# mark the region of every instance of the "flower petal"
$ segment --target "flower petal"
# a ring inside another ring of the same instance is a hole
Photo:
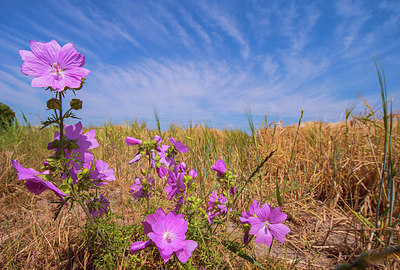
[[[262,208],[257,208],[255,209],[255,213],[257,216],[259,218],[263,221],[267,221],[269,217],[271,209],[271,208],[267,203],[263,205]]]
[[[31,40],[30,42],[30,46],[34,55],[40,60],[50,65],[50,66],[58,61],[58,54],[61,49],[60,45],[54,40],[49,41],[51,42],[44,43],[38,42]]]
[[[74,68],[68,69],[63,72],[63,80],[66,86],[70,87],[71,88],[79,88],[81,85],[81,79],[83,78],[90,73],[90,71],[84,68],[80,67],[76,67]]]
[[[38,76],[42,75],[47,74],[51,71],[51,66],[45,62],[42,61],[35,56],[32,52],[24,50],[20,50],[19,52],[21,57],[24,62],[22,66],[21,72],[26,75],[33,76]]]
[[[85,58],[82,54],[78,53],[72,43],[68,43],[63,46],[60,51],[58,57],[58,62],[63,69],[70,69],[76,67],[82,67],[85,63]]]
[[[254,235],[258,233],[262,228],[264,225],[263,221],[262,221],[257,217],[250,217],[248,220],[251,226],[249,233],[250,235]]]
[[[177,251],[176,250],[176,255],[180,262],[185,263],[186,263],[191,256],[192,252],[197,248],[198,244],[198,243],[192,240],[185,240],[184,243],[183,248]]]
[[[274,238],[275,238],[279,241],[283,243],[285,241],[285,237],[290,231],[290,230],[286,225],[282,224],[270,224],[269,226],[269,230],[270,230]]]
[[[287,218],[287,214],[283,213],[282,212],[280,207],[277,207],[273,209],[272,208],[269,218],[270,223],[277,224],[275,223],[280,223],[284,222]]]
[[[255,242],[258,243],[264,243],[269,247],[271,246],[273,237],[272,236],[271,232],[268,229],[264,228],[258,232],[256,238]]]

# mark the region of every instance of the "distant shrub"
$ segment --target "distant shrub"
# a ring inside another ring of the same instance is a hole
[[[7,105],[0,102],[0,130],[6,129],[7,128],[14,124],[15,118],[15,112]]]

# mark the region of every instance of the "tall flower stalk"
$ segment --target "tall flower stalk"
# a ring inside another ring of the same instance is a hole
[[[55,97],[47,100],[47,110],[52,110],[53,114],[48,119],[42,123],[42,129],[53,124],[58,125],[58,131],[54,136],[54,140],[48,145],[48,149],[56,152],[46,160],[42,165],[43,172],[38,172],[31,168],[26,169],[14,159],[12,163],[18,172],[19,180],[27,180],[25,184],[29,191],[39,195],[47,189],[53,191],[61,199],[55,211],[55,219],[59,214],[62,208],[69,201],[76,202],[80,205],[85,213],[90,224],[95,225],[95,219],[104,214],[108,207],[108,200],[101,196],[97,198],[97,190],[103,185],[115,180],[114,170],[108,168],[108,164],[100,160],[96,160],[89,150],[98,146],[98,141],[94,138],[97,131],[93,130],[84,133],[80,122],[74,125],[66,125],[65,120],[69,118],[79,119],[73,112],[82,109],[82,100],[74,98],[70,102],[70,109],[63,111],[63,101],[68,90],[74,93],[82,88],[86,76],[91,72],[84,68],[85,58],[82,54],[78,53],[70,42],[62,47],[53,39],[52,41],[45,43],[30,41],[31,51],[20,50],[20,54],[24,62],[21,71],[25,75],[34,76],[31,85],[35,87],[44,87],[51,92],[55,93]],[[97,209],[93,209],[93,205],[98,205]],[[105,240],[104,236],[100,236]]]

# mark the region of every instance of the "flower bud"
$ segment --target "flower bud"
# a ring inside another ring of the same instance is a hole
[[[90,172],[91,171],[86,168],[85,168],[80,172],[79,172],[77,176],[79,180],[83,179],[84,178],[89,177],[90,173]]]
[[[61,110],[61,103],[58,99],[54,98],[52,98],[47,101],[47,108],[50,109]]]
[[[79,99],[72,99],[70,102],[70,107],[75,110],[83,109],[82,108],[82,101]]]

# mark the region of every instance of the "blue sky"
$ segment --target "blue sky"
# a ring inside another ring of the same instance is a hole
[[[84,87],[77,95],[84,101],[84,109],[78,112],[85,125],[103,125],[107,120],[116,123],[138,119],[154,125],[153,106],[157,109],[163,128],[173,122],[187,126],[190,120],[195,123],[207,123],[210,127],[248,129],[245,109],[250,110],[257,127],[267,114],[269,122],[283,120],[286,124],[297,123],[302,108],[305,120],[340,121],[346,108],[355,106],[356,111],[363,110],[364,106],[357,93],[375,108],[379,108],[379,86],[374,64],[375,60],[383,64],[386,75],[389,96],[394,98],[394,107],[399,109],[400,85],[400,1],[306,1],[269,1],[104,1],[43,0],[39,1],[3,1],[0,16],[0,101],[9,105],[18,113],[22,111],[34,122],[49,115],[44,109],[45,101],[53,96],[49,92],[29,86],[32,78],[20,73],[22,61],[18,53],[20,49],[29,50],[29,40],[45,42],[55,39],[62,45],[72,43],[86,58],[86,68],[91,70]]]

